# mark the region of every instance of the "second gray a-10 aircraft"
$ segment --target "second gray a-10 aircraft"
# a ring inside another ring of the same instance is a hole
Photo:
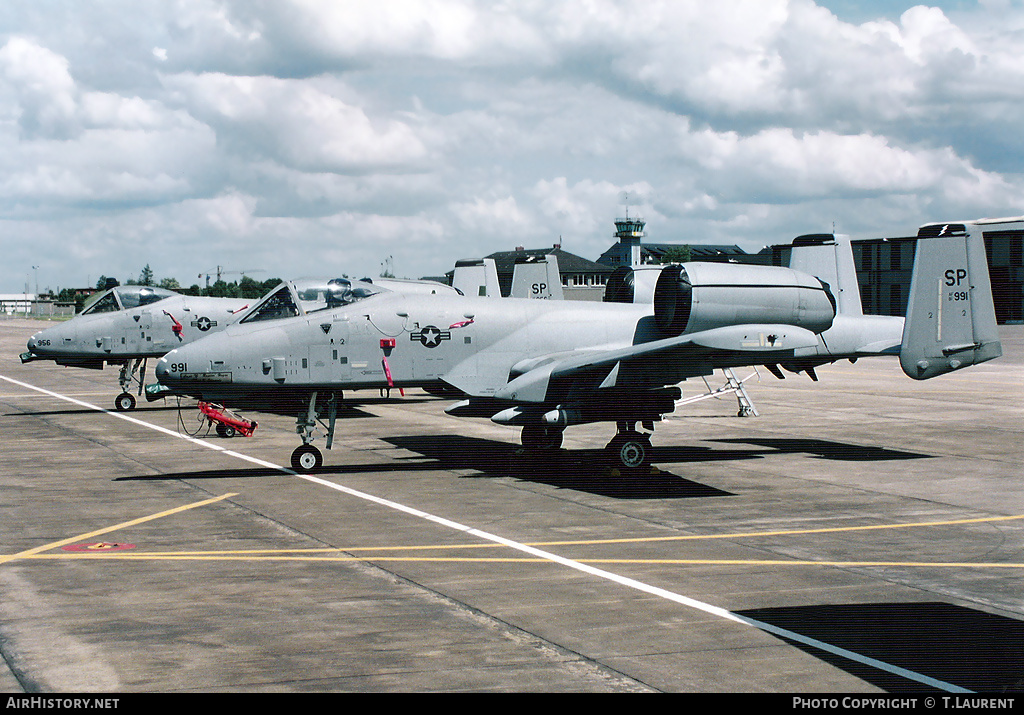
[[[136,397],[128,391],[137,383],[139,395],[143,390],[147,360],[159,358],[175,348],[224,329],[257,300],[192,296],[153,286],[125,285],[111,288],[102,293],[76,317],[35,333],[28,341],[28,351],[20,355],[22,362],[53,361],[62,366],[95,369],[101,369],[106,365],[120,366],[119,381],[122,391],[115,400],[116,410],[123,411],[135,409]],[[378,283],[404,293],[458,293],[452,288],[435,282],[381,278]],[[300,301],[322,294],[328,279],[307,278],[298,280]]]
[[[600,303],[430,295],[409,296],[372,285],[345,281],[330,282],[314,302],[301,301],[293,284],[283,283],[237,322],[219,333],[171,351],[157,363],[156,376],[170,392],[241,407],[297,410],[301,444],[290,459],[296,471],[320,468],[323,454],[312,443],[318,422],[326,427],[326,448],[331,449],[342,391],[416,386],[459,392],[466,398],[446,409],[448,415],[489,417],[500,424],[521,426],[523,446],[536,449],[559,447],[566,426],[605,421],[616,422],[618,431],[608,448],[622,467],[634,471],[649,464],[654,423],[673,410],[680,381],[709,374],[716,369],[749,365],[784,366],[795,371],[867,355],[898,354],[905,374],[921,380],[998,357],[1001,353],[980,222],[923,226],[919,235],[907,320],[843,314],[833,288],[820,278],[789,267],[702,263],[674,264],[660,268],[651,303]]]
[[[69,320],[36,333],[28,341],[28,351],[20,356],[23,363],[49,359],[63,366],[102,370],[105,364],[120,366],[119,383],[122,391],[115,400],[115,409],[122,411],[134,409],[136,400],[129,390],[137,383],[141,395],[147,359],[160,357],[174,348],[210,333],[222,330],[254,301],[242,299],[188,296],[158,287],[130,285],[109,288],[78,315]]]

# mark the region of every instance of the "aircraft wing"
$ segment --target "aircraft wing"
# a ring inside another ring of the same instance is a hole
[[[519,403],[543,403],[583,397],[601,388],[620,387],[648,388],[674,384],[688,377],[709,374],[717,367],[783,360],[793,356],[795,350],[815,347],[818,343],[817,335],[810,330],[790,325],[754,324],[729,326],[618,348],[581,354],[563,354],[552,359],[534,358],[530,362],[538,364],[503,385],[490,387],[477,393]],[[462,390],[455,377],[444,379]]]

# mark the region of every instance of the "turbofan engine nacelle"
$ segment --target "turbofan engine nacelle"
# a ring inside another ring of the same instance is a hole
[[[662,266],[644,265],[635,267],[621,266],[615,269],[608,278],[603,301],[619,303],[652,303],[655,288]]]
[[[670,336],[739,324],[785,324],[799,326],[818,334],[831,327],[836,314],[836,301],[828,285],[814,276],[783,267],[700,262],[668,265],[661,270],[654,292],[654,315],[659,329]]]

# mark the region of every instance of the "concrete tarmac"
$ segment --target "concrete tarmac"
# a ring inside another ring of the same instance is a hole
[[[442,414],[448,402],[411,390],[406,396],[348,393],[336,443],[315,475],[295,475],[286,466],[298,440],[294,417],[251,413],[260,425],[252,437],[219,438],[198,421],[194,404],[145,403],[130,413],[114,412],[117,369],[94,371],[18,361],[28,337],[45,323],[6,319],[0,329],[0,692],[757,692],[786,693],[1021,692],[1024,688],[1024,426],[1024,326],[1002,326],[1003,358],[922,384],[905,377],[894,359],[869,359],[820,368],[817,383],[800,374],[779,381],[764,370],[746,383],[760,416],[739,418],[734,396],[697,402],[658,424],[653,438],[655,471],[640,478],[622,476],[604,466],[600,452],[615,430],[608,423],[567,429],[562,451],[541,457],[521,453],[518,430]],[[683,385],[685,397],[705,391],[691,381]]]

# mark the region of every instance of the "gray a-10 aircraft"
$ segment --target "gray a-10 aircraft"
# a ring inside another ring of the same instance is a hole
[[[334,438],[336,410],[343,390],[416,386],[459,390],[466,398],[445,410],[455,416],[489,417],[499,424],[521,426],[525,448],[557,448],[566,426],[605,421],[616,422],[618,432],[608,446],[615,459],[630,471],[650,463],[650,435],[635,429],[638,422],[649,432],[662,416],[673,411],[682,380],[711,374],[714,369],[752,365],[781,365],[804,370],[839,360],[871,355],[899,355],[905,374],[922,380],[1001,355],[982,236],[977,224],[923,226],[917,249],[908,317],[901,331],[897,320],[840,313],[836,295],[824,280],[794,268],[707,263],[665,265],[659,272],[651,303],[601,303],[445,296],[408,296],[370,286],[326,296],[318,310],[299,311],[294,286],[282,284],[244,317],[220,333],[171,351],[156,364],[157,378],[172,392],[236,406],[298,410],[297,430],[303,442],[291,455],[296,471],[321,467],[323,456],[312,443],[320,414],[327,411],[326,445],[329,450]]]
[[[121,412],[136,407],[136,398],[129,391],[136,382],[141,395],[147,359],[160,357],[174,348],[225,328],[254,300],[188,296],[158,287],[125,285],[110,288],[74,318],[36,333],[27,342],[28,351],[20,355],[22,363],[49,359],[63,366],[100,369],[107,365],[120,365],[119,383],[122,391],[115,400],[115,408]]]
[[[28,351],[20,355],[22,363],[49,359],[63,366],[97,369],[110,365],[120,365],[119,381],[122,392],[115,400],[116,410],[123,411],[135,409],[136,397],[128,391],[136,384],[142,395],[147,359],[160,357],[175,348],[224,329],[259,300],[190,296],[157,287],[126,285],[112,288],[103,293],[88,307],[72,319],[34,334],[28,341]],[[435,282],[394,279],[378,279],[380,284],[405,293],[456,293],[452,288]],[[308,278],[298,281],[302,295],[299,304],[314,304],[317,296],[323,294],[327,279]]]

